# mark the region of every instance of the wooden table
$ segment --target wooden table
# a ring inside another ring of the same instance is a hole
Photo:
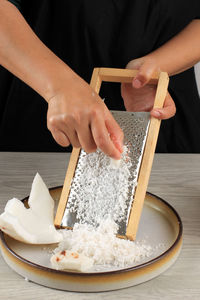
[[[153,193],[170,203],[178,212],[183,222],[184,230],[184,239],[183,248],[179,257],[175,264],[163,274],[156,278],[150,281],[137,286],[121,290],[101,293],[79,293],[60,291],[48,288],[26,281],[16,273],[9,268],[0,255],[0,299],[4,300],[21,299],[47,300],[68,299],[73,300],[78,299],[83,300],[90,299],[121,300],[132,299],[142,300],[150,299],[154,300],[159,299],[167,300],[168,299],[184,300],[191,299],[195,300],[200,299],[200,154],[156,154],[149,184],[148,191]],[[69,156],[68,154],[60,153],[4,153],[0,152],[0,211],[2,213],[7,200],[15,196],[20,199],[29,194],[33,178],[36,172],[39,172],[49,188],[63,184]]]

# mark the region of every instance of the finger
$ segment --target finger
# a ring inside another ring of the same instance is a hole
[[[92,153],[92,152],[96,151],[97,147],[93,137],[91,131],[89,124],[85,123],[87,124],[83,124],[79,130],[77,130],[77,132],[78,138],[82,148],[88,153]]]
[[[48,128],[56,137],[57,139],[57,132],[61,132],[62,133],[67,137],[69,141],[72,146],[77,148],[81,147],[77,134],[74,128],[74,126],[68,126],[66,120],[67,119],[63,116],[53,116],[49,118],[48,119]],[[61,139],[61,136],[60,133],[58,138]],[[64,139],[63,137],[62,139]]]
[[[139,58],[137,59],[132,60],[127,64],[126,68],[128,69],[132,69],[139,70],[143,63],[144,63],[144,59],[143,58]]]
[[[76,148],[81,148],[81,144],[79,140],[78,135],[74,128],[72,126],[70,129],[67,125],[63,124],[62,125],[60,130],[68,137],[68,138],[72,146]]]
[[[93,118],[92,122],[91,123],[91,129],[92,133],[96,146],[100,149],[107,155],[115,159],[120,159],[121,157],[121,153],[116,147],[110,137],[108,130],[106,126],[105,121],[103,118],[101,119],[97,117],[98,118]]]
[[[118,124],[112,116],[108,118],[105,123],[106,125],[106,127],[110,136],[110,138],[120,153],[124,152],[123,151],[123,144],[124,134],[122,130]]]
[[[54,129],[52,130],[50,130],[53,137],[57,143],[63,147],[66,147],[70,145],[70,141],[66,135],[62,132],[60,130]]]
[[[174,102],[172,98],[168,92],[168,96],[167,94],[164,104],[164,107],[159,109],[157,108],[153,109],[151,112],[151,116],[152,116],[156,118],[164,120],[164,119],[168,119],[174,116],[176,112],[176,107]]]
[[[133,80],[132,84],[134,88],[140,88],[147,84],[150,80],[152,76],[156,69],[155,64],[154,66],[153,62],[145,62],[145,63],[140,66],[142,67],[140,67],[137,75]]]
[[[126,67],[130,69],[134,69],[138,70],[138,72],[137,76],[133,79],[132,84],[134,88],[140,88],[142,87],[149,82],[153,74],[157,69],[158,72],[158,69],[154,60],[149,58],[141,58],[130,61]]]

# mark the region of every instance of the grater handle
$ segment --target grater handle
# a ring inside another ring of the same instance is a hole
[[[141,164],[138,178],[138,182],[134,197],[130,215],[127,227],[126,234],[127,238],[131,240],[135,240],[138,227],[143,206],[147,188],[152,166],[155,151],[158,137],[161,120],[151,117],[150,122],[146,143]],[[161,72],[159,76],[158,82],[157,89],[154,102],[154,108],[162,108],[167,94],[169,79],[167,72]]]
[[[138,70],[130,69],[126,69],[108,68],[98,68],[98,72],[99,78],[103,81],[111,82],[130,83],[132,82],[133,78],[137,76],[138,72]],[[157,85],[159,77],[159,73],[158,72],[154,72],[148,84],[153,84]]]
[[[167,90],[169,81],[169,77],[167,73],[165,72],[161,72],[159,76],[157,89],[155,97],[154,105],[153,108],[162,108],[164,104],[165,99],[167,94]]]

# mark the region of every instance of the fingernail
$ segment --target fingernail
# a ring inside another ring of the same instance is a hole
[[[117,150],[121,153],[123,152],[123,142],[118,140],[115,136],[111,136],[111,139],[115,146]]]
[[[140,88],[142,86],[142,82],[138,79],[136,77],[133,81],[133,86],[136,88]]]
[[[120,154],[120,156],[123,151],[123,145],[120,143],[116,141],[113,141],[113,143],[115,147]]]
[[[157,111],[153,111],[153,116],[156,117],[160,117],[161,116],[161,112],[156,110]]]
[[[123,145],[117,143],[116,146],[116,147],[121,154],[123,151]]]

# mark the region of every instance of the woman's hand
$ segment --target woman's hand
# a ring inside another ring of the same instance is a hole
[[[156,86],[148,84],[149,81],[154,72],[160,71],[156,64],[156,63],[153,59],[146,57],[141,57],[143,58],[136,59],[129,62],[127,66],[128,69],[134,69],[138,70],[137,76],[133,79],[132,83],[121,83],[121,94],[124,101],[124,104],[127,111],[150,111],[151,115],[156,118],[161,119],[167,119],[172,117],[176,114],[176,110],[175,103],[168,92],[164,103],[164,107],[159,109],[157,108],[153,109],[154,100],[156,91]]]
[[[74,73],[72,73],[65,79],[63,75],[63,85],[61,81],[60,86],[55,95],[48,100],[47,125],[57,143],[63,146],[67,146],[71,144],[75,147],[82,147],[88,153],[92,152],[99,148],[106,154],[115,159],[120,159],[122,150],[123,138],[123,132],[107,108],[103,101],[84,80]]]
[[[119,126],[99,96],[92,90],[90,86],[75,73],[49,49],[45,46],[32,30],[16,7],[8,1],[0,1],[0,64],[26,83],[44,98],[48,103],[47,125],[57,143],[63,146],[67,146],[71,144],[75,147],[83,147],[86,152],[92,152],[98,147],[108,155],[114,158],[119,159],[121,155],[122,147],[123,133]]]

